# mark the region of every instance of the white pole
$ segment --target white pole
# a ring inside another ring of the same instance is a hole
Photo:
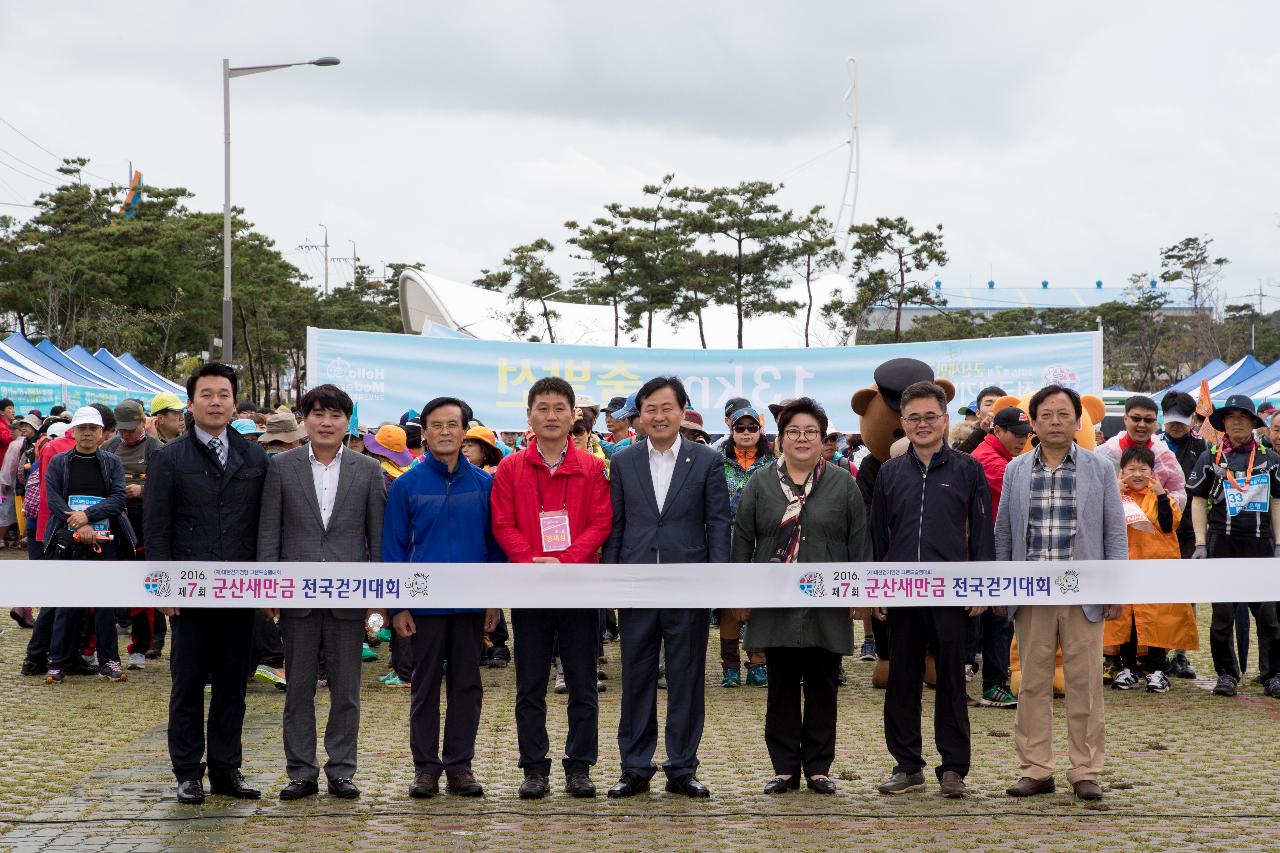
[[[230,153],[230,117],[229,94],[230,68],[228,59],[224,58],[222,66],[223,85],[224,141],[224,220],[223,227],[224,249],[224,287],[222,311],[222,361],[229,364],[233,358],[233,339],[231,294],[232,244]]]

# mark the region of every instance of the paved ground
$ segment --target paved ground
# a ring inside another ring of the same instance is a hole
[[[407,741],[408,692],[378,685],[385,663],[366,664],[359,781],[365,796],[354,803],[323,796],[298,804],[281,804],[275,796],[286,781],[279,738],[283,695],[265,684],[251,684],[245,735],[246,776],[267,793],[258,804],[213,797],[201,808],[176,805],[165,747],[168,660],[154,662],[123,685],[76,677],[58,687],[16,674],[28,634],[9,624],[0,643],[0,849],[16,851],[374,850],[430,846],[452,848],[717,849],[803,847],[938,850],[985,846],[1022,850],[1280,849],[1280,788],[1275,783],[1280,702],[1262,697],[1254,684],[1233,701],[1212,697],[1203,686],[1180,680],[1166,696],[1107,690],[1108,754],[1104,804],[1090,808],[1061,793],[1029,803],[1012,801],[1001,792],[1012,779],[1011,710],[972,709],[975,766],[968,780],[974,795],[960,802],[942,800],[935,791],[890,800],[873,790],[890,769],[880,721],[882,694],[869,688],[870,665],[847,661],[852,683],[841,691],[837,796],[823,797],[804,792],[769,798],[758,791],[771,774],[762,741],[764,690],[747,688],[727,691],[710,684],[701,776],[714,792],[713,800],[694,803],[658,792],[625,802],[571,800],[561,794],[534,805],[516,799],[519,772],[514,763],[513,670],[487,670],[486,703],[475,770],[489,792],[483,800],[410,801],[404,794],[412,776]],[[608,646],[609,691],[602,696],[602,759],[593,776],[605,788],[619,773],[613,734],[618,714],[618,646]],[[553,743],[564,741],[563,697],[551,695]],[[1207,653],[1195,653],[1192,660],[1204,674],[1210,671]]]

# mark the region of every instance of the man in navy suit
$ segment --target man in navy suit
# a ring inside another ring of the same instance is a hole
[[[644,440],[613,455],[611,470],[613,530],[603,549],[603,563],[641,564],[726,562],[730,561],[731,515],[721,453],[681,437],[678,431],[688,404],[688,394],[678,377],[655,377],[635,394]],[[657,742],[657,684],[659,649],[664,646],[668,685],[666,733],[666,791],[693,797],[710,797],[710,791],[696,778],[697,752],[704,724],[704,683],[708,622],[705,608],[634,608],[620,610],[623,690],[618,738],[623,772],[620,781],[607,792],[611,798],[626,797],[647,791],[656,768],[652,761]]]

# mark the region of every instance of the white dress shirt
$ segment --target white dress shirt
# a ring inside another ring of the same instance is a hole
[[[680,443],[678,436],[674,443],[665,451],[658,451],[651,441],[647,442],[649,465],[654,488],[655,497],[659,513],[663,510],[671,482],[676,463],[677,453]]]
[[[312,446],[308,444],[308,457],[310,464],[317,501],[320,509],[322,525],[327,528],[333,509],[339,481],[341,458],[343,447],[339,444],[338,451],[331,462],[327,465],[319,461],[315,456]]]

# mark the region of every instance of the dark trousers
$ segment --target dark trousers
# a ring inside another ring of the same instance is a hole
[[[157,608],[135,608],[130,615],[131,639],[128,649],[129,654],[137,653],[143,654],[152,649],[159,650],[163,648],[165,637],[167,632],[165,615]]]
[[[450,773],[469,769],[473,760],[483,698],[480,664],[485,613],[479,612],[413,616],[416,630],[412,637],[414,667],[412,678],[410,721],[410,744],[416,772],[426,772],[438,777],[442,771]],[[442,751],[440,736],[440,697],[442,676],[446,686],[446,708]]]
[[[48,663],[54,630],[54,625],[58,608],[50,607],[41,607],[36,617],[32,635],[27,645],[26,652],[27,658],[38,663]]]
[[[1138,647],[1138,628],[1136,622],[1136,614],[1131,619],[1131,632],[1128,640],[1121,644],[1118,656],[1123,667],[1136,671],[1140,669],[1144,672],[1163,671],[1167,668],[1167,649],[1151,646],[1147,646],[1147,651],[1140,662],[1137,651]]]
[[[172,621],[171,678],[168,729],[168,746],[175,776],[179,782],[202,779],[205,767],[201,760],[205,753],[204,687],[207,679],[211,685],[207,731],[208,767],[211,780],[221,780],[240,768],[242,761],[241,737],[245,710],[246,681],[252,665],[254,610],[241,608],[185,608]]]
[[[596,670],[596,650],[600,616],[596,609],[512,609],[513,648],[516,673],[516,696],[515,713],[520,757],[519,764],[526,776],[550,774],[549,740],[546,728],[546,693],[553,656],[559,655],[568,691],[568,731],[563,760],[565,772],[585,771],[596,762],[598,754],[598,702]]]
[[[1230,675],[1239,681],[1241,672],[1234,644],[1236,616],[1236,602],[1221,602],[1212,604],[1212,618],[1210,632],[1210,647],[1216,675]],[[1208,557],[1215,558],[1272,557],[1274,551],[1271,539],[1210,534],[1207,544]],[[1269,671],[1263,673],[1264,679],[1276,675],[1275,669],[1280,660],[1280,626],[1278,622],[1275,602],[1252,602],[1248,606],[1258,624],[1259,644],[1269,647],[1268,663]]]
[[[673,779],[695,773],[699,763],[697,753],[704,726],[705,663],[709,629],[706,609],[667,609],[635,608],[620,610],[622,677],[622,695],[618,737],[622,769],[649,778],[655,774],[653,759],[657,743],[657,685],[659,649],[665,649],[665,670],[668,684],[665,741],[667,759],[663,766],[668,779]]]
[[[53,621],[50,651],[50,668],[66,670],[79,662],[82,645],[83,629],[89,616],[89,608],[66,608],[58,608]],[[96,639],[96,651],[99,665],[110,661],[120,662],[114,608],[96,608],[92,617]]]
[[[1010,651],[1013,630],[1012,621],[1006,616],[998,616],[989,607],[981,615],[968,617],[966,633],[966,662],[974,663],[980,648],[982,659],[982,687],[984,691],[994,686],[1007,684],[1009,679]]]
[[[819,647],[799,648],[768,647],[765,651],[769,664],[769,676],[764,731],[766,744],[775,774],[796,776],[802,772],[808,777],[827,775],[834,759],[836,743],[838,678],[841,655]]]
[[[970,733],[964,675],[965,642],[968,614],[961,607],[893,607],[888,610],[889,657],[890,670],[884,705],[884,727],[887,746],[896,763],[894,772],[915,773],[926,767],[922,754],[921,715],[925,647],[934,648],[937,674],[934,723],[935,744],[941,757],[941,764],[935,769],[939,779],[947,769],[965,777],[970,767]]]
[[[412,683],[414,664],[413,644],[412,637],[403,637],[393,630],[390,651],[390,666],[404,683]]]
[[[268,618],[260,610],[254,609],[253,646],[250,670],[260,664],[279,669],[285,665],[285,653],[281,628],[278,622]]]

